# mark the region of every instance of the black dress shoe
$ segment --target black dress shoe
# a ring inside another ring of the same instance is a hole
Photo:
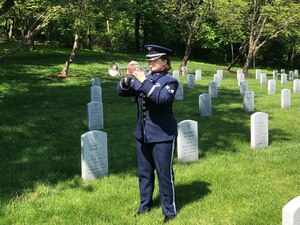
[[[164,221],[164,223],[167,223],[172,220],[177,216],[174,215],[172,216],[165,216]]]

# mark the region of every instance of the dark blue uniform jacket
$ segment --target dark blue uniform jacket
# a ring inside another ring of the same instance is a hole
[[[178,81],[164,71],[159,73],[153,73],[146,75],[147,79],[142,84],[134,78],[131,78],[131,84],[126,86],[124,82],[124,78],[122,78],[117,87],[117,93],[121,96],[127,97],[134,96],[136,97],[138,112],[135,133],[136,138],[145,142],[145,143],[160,142],[172,140],[177,137],[177,123],[174,117],[172,110],[173,103],[177,88],[178,88]]]

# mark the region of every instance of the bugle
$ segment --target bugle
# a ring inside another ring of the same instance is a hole
[[[138,65],[134,66],[124,66],[120,67],[116,62],[112,62],[110,65],[109,69],[108,70],[109,75],[114,77],[117,76],[121,75],[121,70],[139,68],[145,72],[147,71],[145,70],[150,68],[150,66],[142,66]],[[127,74],[127,75],[124,76],[131,77],[131,75],[129,75]]]

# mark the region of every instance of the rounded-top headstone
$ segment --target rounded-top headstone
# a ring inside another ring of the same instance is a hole
[[[290,201],[283,207],[282,212],[282,225],[299,225],[300,223],[300,196],[299,196],[297,197],[296,197]]]

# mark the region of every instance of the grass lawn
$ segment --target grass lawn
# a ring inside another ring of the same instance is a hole
[[[129,98],[122,98],[116,95],[116,88],[119,78],[109,76],[107,72],[109,63],[116,60],[121,66],[134,59],[146,63],[143,55],[113,53],[79,50],[69,73],[77,78],[59,79],[51,79],[47,76],[60,73],[70,50],[39,46],[34,53],[21,52],[10,58],[0,61],[0,224],[71,224],[110,224],[161,224],[163,219],[161,210],[157,181],[154,196],[154,210],[138,218],[133,217],[139,204],[139,197],[135,145],[133,133],[136,116],[136,107]],[[247,79],[248,89],[255,92],[255,111],[269,113],[269,146],[263,149],[254,149],[250,147],[250,117],[252,113],[243,112],[243,100],[240,94],[235,72],[238,68],[233,68],[233,73],[225,73],[218,92],[218,98],[212,99],[212,117],[203,117],[199,116],[198,102],[199,94],[208,93],[208,85],[218,69],[225,69],[224,65],[214,65],[190,60],[188,67],[192,73],[197,69],[202,69],[202,81],[197,81],[193,89],[187,88],[187,79],[181,75],[180,80],[184,85],[184,100],[174,102],[174,113],[178,122],[188,119],[198,121],[199,144],[199,160],[185,164],[179,164],[176,156],[174,160],[176,199],[178,217],[169,224],[232,225],[281,225],[281,209],[293,198],[300,195],[300,153],[299,148],[300,136],[299,127],[300,95],[294,94],[292,80],[283,86],[277,81],[276,94],[268,95],[267,86],[261,86],[252,69]],[[89,182],[83,182],[81,178],[80,143],[80,136],[88,131],[87,124],[87,104],[90,100],[90,92],[91,80],[94,76],[100,78],[101,82],[104,111],[104,130],[108,136],[109,176]],[[291,108],[281,110],[281,96],[280,91],[284,88],[292,89]],[[173,58],[172,65],[175,70],[180,64],[180,58]],[[268,79],[272,79],[272,70],[261,68],[267,75]]]

